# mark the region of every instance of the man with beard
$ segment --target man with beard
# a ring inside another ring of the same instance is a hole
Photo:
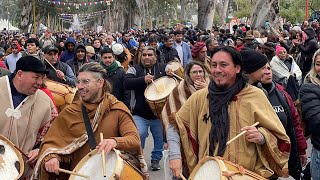
[[[92,150],[96,149],[100,154],[103,150],[107,154],[114,148],[126,152],[139,155],[140,168],[143,169],[144,175],[148,177],[147,168],[143,156],[138,132],[129,110],[122,102],[117,100],[114,96],[110,94],[111,86],[106,79],[106,70],[97,63],[93,62],[83,65],[79,71],[77,86],[81,100],[66,107],[58,116],[54,123],[50,128],[41,145],[39,159],[35,167],[35,173],[33,178],[44,179],[57,179],[61,180],[68,179],[68,174],[59,172],[59,167],[70,170],[74,169],[81,159],[85,156]],[[100,133],[103,133],[104,140],[100,141]]]
[[[28,158],[25,165],[25,176],[20,179],[28,178],[32,171],[32,170],[28,164],[32,164],[36,162],[38,156],[40,143],[50,126],[51,122],[56,116],[57,112],[51,99],[44,92],[39,89],[43,83],[45,76],[48,72],[40,60],[32,56],[24,56],[17,61],[15,73],[0,78],[0,86],[2,89],[0,92],[0,100],[1,104],[0,109],[0,134],[8,139],[16,145],[23,153],[27,154]]]
[[[134,120],[138,128],[139,133],[141,140],[142,148],[144,148],[146,139],[148,136],[148,132],[149,126],[154,140],[154,146],[151,157],[151,170],[160,170],[160,166],[159,163],[162,158],[163,144],[164,146],[163,137],[163,129],[161,121],[156,117],[150,108],[145,99],[144,92],[148,85],[154,80],[166,75],[165,70],[165,64],[161,64],[157,62],[156,51],[153,47],[148,46],[142,50],[141,63],[136,64],[129,68],[125,77],[124,81],[124,85],[126,90],[131,90],[130,108],[132,112]]]
[[[82,44],[77,44],[77,47],[76,45],[75,50],[74,59],[72,59],[66,62],[71,68],[72,70],[75,75],[78,75],[78,72],[81,66],[86,63],[86,49],[84,45]]]
[[[290,141],[280,121],[264,93],[256,87],[248,84],[242,73],[243,69],[241,54],[231,47],[226,46],[217,48],[213,51],[213,55],[210,63],[211,67],[211,75],[212,79],[208,87],[198,91],[193,94],[175,115],[177,131],[172,131],[166,136],[177,137],[172,141],[168,141],[169,149],[170,167],[173,172],[174,176],[179,177],[183,173],[188,177],[200,160],[207,156],[220,156],[229,161],[233,162],[266,178],[268,178],[274,175],[282,177],[288,174],[288,161],[290,150]],[[245,130],[245,135],[241,136],[229,144],[226,142]],[[182,172],[182,156],[185,170],[186,171]],[[252,127],[256,122],[260,124],[256,127]]]
[[[75,87],[76,83],[76,78],[72,70],[69,65],[63,62],[59,61],[58,60],[58,50],[55,46],[51,45],[48,45],[48,46],[44,48],[44,56],[47,61],[45,63],[46,67],[49,72],[49,73],[47,76],[48,79],[55,81]],[[52,68],[54,67],[55,69]]]
[[[191,51],[193,61],[197,61],[203,64],[206,68],[207,74],[210,74],[210,57],[207,56],[207,48],[205,43],[203,42],[199,42],[195,43]]]
[[[181,65],[184,67],[190,62],[191,58],[191,52],[190,48],[187,43],[183,41],[183,35],[181,31],[175,31],[175,42],[173,44],[173,48],[175,48],[177,50],[179,58],[181,62]]]
[[[12,53],[5,58],[5,63],[11,73],[13,73],[15,70],[17,61],[21,58],[22,55],[20,51],[21,49],[20,45],[17,43],[11,45],[11,49]]]
[[[177,58],[181,61],[181,60],[176,49],[174,48],[173,47],[173,38],[172,38],[168,36],[164,36],[163,38],[164,44],[159,48],[160,54],[160,62],[163,63],[167,63]]]

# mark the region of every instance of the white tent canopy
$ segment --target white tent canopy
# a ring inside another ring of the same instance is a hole
[[[4,19],[0,19],[0,30],[3,30],[5,28],[10,31],[19,31],[19,28],[12,26],[12,25],[9,21]]]

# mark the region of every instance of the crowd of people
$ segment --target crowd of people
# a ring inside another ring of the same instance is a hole
[[[306,22],[301,26],[294,26],[287,22],[281,29],[275,29],[269,26],[259,31],[243,25],[234,26],[232,34],[229,29],[215,28],[207,31],[178,26],[169,31],[164,29],[144,30],[133,30],[113,33],[85,30],[70,32],[54,32],[46,31],[40,34],[27,34],[2,31],[0,35],[0,95],[1,107],[0,134],[14,143],[25,156],[26,167],[22,179],[68,179],[69,175],[58,171],[61,168],[73,170],[84,156],[92,150],[108,153],[115,148],[126,154],[133,154],[126,161],[137,161],[136,165],[143,178],[149,179],[148,169],[155,171],[160,170],[160,163],[165,149],[169,151],[168,162],[173,180],[190,176],[200,161],[207,156],[219,156],[257,174],[264,178],[273,179],[291,176],[295,179],[320,179],[320,130],[320,111],[320,52],[319,48],[320,30],[318,21]],[[161,114],[154,113],[145,96],[146,89],[156,81],[165,76],[174,78],[177,84],[166,100]],[[48,80],[73,88],[77,88],[73,102],[61,109],[51,91],[46,84]],[[150,130],[153,138],[151,162],[145,162],[143,151]],[[183,72],[180,78],[176,78],[175,69],[167,68],[170,62],[178,63]],[[310,163],[308,163],[306,138],[310,138],[313,146]],[[246,134],[231,142],[227,142],[244,130]],[[104,134],[104,139],[100,142],[100,133]]]

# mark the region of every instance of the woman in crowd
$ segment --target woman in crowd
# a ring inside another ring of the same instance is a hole
[[[311,142],[313,146],[312,150],[311,159],[311,175],[313,179],[320,179],[320,134],[320,89],[320,50],[317,50],[313,57],[313,61],[311,66],[311,70],[309,72],[306,76],[304,82],[305,84],[301,87],[300,94],[302,113],[303,119],[308,126],[311,134]]]
[[[286,131],[286,134],[289,136],[291,144],[291,150],[290,154],[288,168],[289,166],[289,174],[295,179],[300,179],[302,168],[307,162],[307,157],[306,153],[307,145],[301,126],[300,127],[299,115],[289,94],[285,91],[283,87],[272,80],[272,72],[269,63],[267,63],[267,71],[265,71],[264,75],[261,80],[262,87],[266,90],[268,98],[275,111],[283,125]]]

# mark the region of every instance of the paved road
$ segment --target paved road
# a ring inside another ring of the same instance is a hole
[[[145,158],[147,163],[150,169],[151,157],[151,153],[153,146],[153,141],[151,133],[149,133],[149,137],[147,138],[144,152]],[[164,180],[165,174],[164,176],[163,165],[163,159],[160,164],[161,166],[161,170],[157,171],[155,171],[149,170],[150,176],[150,180]],[[309,156],[311,152],[311,144],[309,140],[308,143],[308,148],[307,153]],[[295,180],[292,178],[281,178],[281,180]]]

